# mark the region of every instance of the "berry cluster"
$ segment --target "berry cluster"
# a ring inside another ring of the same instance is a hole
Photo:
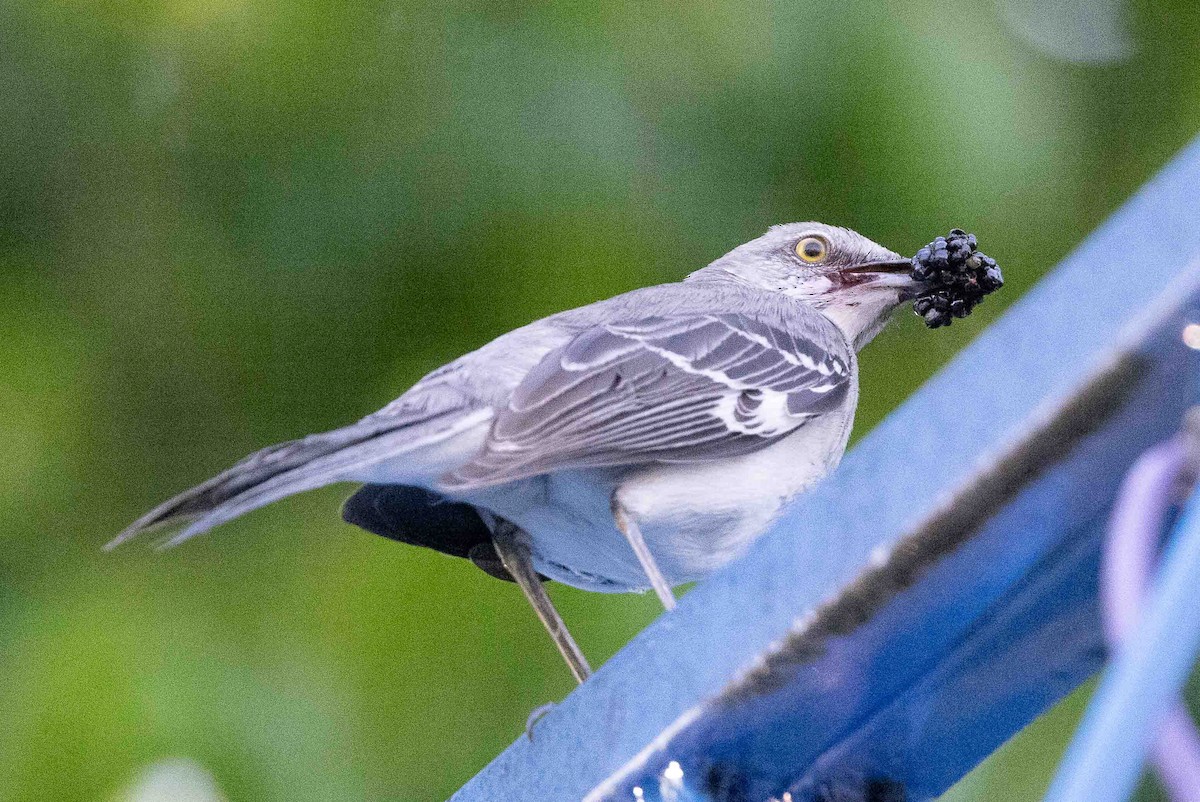
[[[989,294],[1003,286],[1002,274],[995,260],[978,251],[976,237],[960,229],[952,229],[946,237],[938,237],[930,244],[920,249],[912,259],[912,278],[928,285],[914,300],[913,309],[918,316],[922,317],[929,329],[949,325],[953,318],[964,318]]]

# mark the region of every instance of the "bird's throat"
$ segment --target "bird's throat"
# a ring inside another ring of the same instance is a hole
[[[861,295],[846,301],[835,300],[820,307],[820,312],[838,327],[856,352],[866,346],[890,321],[892,313],[900,302],[897,292],[881,292]]]

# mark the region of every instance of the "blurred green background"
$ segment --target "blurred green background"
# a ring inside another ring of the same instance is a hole
[[[870,428],[1045,272],[1200,129],[1200,12],[1195,2],[833,1],[789,3],[440,3],[235,0],[4,0],[0,15],[0,800],[111,800],[154,760],[185,756],[208,770],[229,800],[443,799],[521,732],[530,709],[568,693],[573,682],[517,591],[462,562],[381,540],[339,522],[340,487],[294,498],[163,555],[138,544],[104,555],[98,547],[145,509],[263,445],[346,423],[392,399],[428,370],[530,319],[646,284],[676,280],[776,222],[817,219],[849,226],[907,253],[953,225],[971,229],[1004,266],[1009,287],[970,319],[931,333],[906,313],[866,351],[858,434]],[[1079,695],[1016,740],[951,793],[956,800],[1035,800],[1044,788],[1084,699]],[[558,586],[551,591],[594,664],[602,662],[657,614],[653,597],[594,596]]]

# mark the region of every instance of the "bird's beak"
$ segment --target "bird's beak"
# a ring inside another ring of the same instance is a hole
[[[911,292],[916,283],[911,276],[912,265],[910,260],[894,256],[894,257],[856,265],[846,268],[842,272],[842,282],[848,286],[858,285],[878,288],[890,288],[900,292],[902,298]]]
[[[873,274],[902,275],[911,276],[912,263],[910,259],[897,258],[861,264],[845,269],[843,273],[860,274]]]

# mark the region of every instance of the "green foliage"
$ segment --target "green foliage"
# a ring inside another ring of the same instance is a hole
[[[776,222],[811,218],[850,226],[905,253],[955,225],[970,229],[1003,266],[1010,285],[967,321],[930,333],[908,314],[866,352],[859,433],[877,422],[1098,223],[1200,127],[1200,13],[1190,0],[1129,7],[1130,58],[1111,65],[1068,64],[1031,48],[992,0],[687,4],[198,0],[10,1],[0,6],[0,679],[0,800],[108,799],[149,762],[172,755],[199,760],[233,800],[442,799],[522,731],[527,712],[570,691],[570,678],[516,590],[462,563],[376,539],[338,522],[339,488],[291,500],[164,555],[137,545],[106,555],[98,547],[145,508],[265,444],[342,424],[387,402],[431,368],[529,319],[642,285],[677,279]],[[965,799],[1035,800],[1068,730],[1040,725],[955,792]],[[596,664],[655,616],[653,598],[592,596],[556,587],[555,599]]]

